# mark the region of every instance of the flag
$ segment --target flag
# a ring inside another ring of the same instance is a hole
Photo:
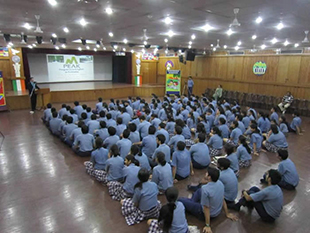
[[[135,85],[138,86],[142,85],[142,77],[140,76],[135,76]]]
[[[17,80],[12,80],[13,88],[14,91],[24,91],[26,90],[25,85],[25,80],[21,79],[15,79]]]

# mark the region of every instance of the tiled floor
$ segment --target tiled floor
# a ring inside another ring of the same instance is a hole
[[[0,233],[11,233],[60,232],[65,233],[72,232],[76,233],[83,232],[91,233],[147,232],[146,221],[135,226],[127,227],[121,213],[119,203],[112,200],[107,193],[107,188],[90,178],[85,172],[83,162],[88,159],[76,157],[71,149],[52,136],[40,121],[41,112],[30,116],[29,111],[0,112],[0,131],[6,136],[0,156]],[[236,215],[240,218],[238,222],[231,222],[222,214],[211,222],[213,232],[250,232],[295,233],[309,232],[310,226],[309,216],[310,172],[310,147],[309,142],[310,132],[310,118],[303,118],[303,124],[305,131],[303,136],[292,135],[288,137],[290,157],[296,164],[300,177],[300,183],[296,191],[284,191],[284,198],[285,204],[281,217],[273,224],[266,224],[261,221],[255,211],[251,213],[244,209]],[[271,167],[277,167],[278,162],[275,155],[262,153],[259,157],[254,158],[252,168],[242,170],[239,181],[239,190],[255,185],[259,185],[260,176]],[[187,196],[186,185],[193,181],[198,181],[203,175],[204,171],[197,171],[195,176],[176,185],[180,190],[180,196]],[[187,216],[189,224],[198,225],[201,230],[204,224],[191,216]]]

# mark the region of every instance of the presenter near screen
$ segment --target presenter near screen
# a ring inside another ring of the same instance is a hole
[[[187,84],[188,88],[188,97],[190,97],[192,95],[193,91],[194,82],[191,76],[190,77],[189,75]]]
[[[37,99],[37,93],[36,93],[38,89],[40,89],[35,81],[33,77],[31,77],[30,80],[29,84],[28,82],[28,87],[26,88],[28,88],[31,104],[31,109],[30,113],[33,114],[36,109]]]

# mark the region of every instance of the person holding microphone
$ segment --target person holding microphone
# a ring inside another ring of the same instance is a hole
[[[31,102],[31,109],[30,113],[33,114],[36,109],[37,99],[37,95],[36,91],[39,89],[40,89],[35,81],[33,77],[31,77],[29,82],[27,88],[28,89]]]

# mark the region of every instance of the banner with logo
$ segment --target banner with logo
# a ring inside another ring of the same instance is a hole
[[[53,82],[70,81],[79,81],[94,80],[94,60],[93,56],[87,55],[83,55],[79,56],[73,55],[49,54],[48,53],[47,58],[48,71],[49,81]]]
[[[262,61],[260,61],[256,62],[253,66],[253,73],[258,76],[261,76],[265,74],[267,69],[267,67],[266,63]]]
[[[0,111],[3,111],[7,110],[6,101],[5,95],[4,84],[4,80],[2,75],[2,71],[0,71]]]
[[[166,94],[180,94],[181,92],[181,71],[179,70],[167,70],[166,75]]]

